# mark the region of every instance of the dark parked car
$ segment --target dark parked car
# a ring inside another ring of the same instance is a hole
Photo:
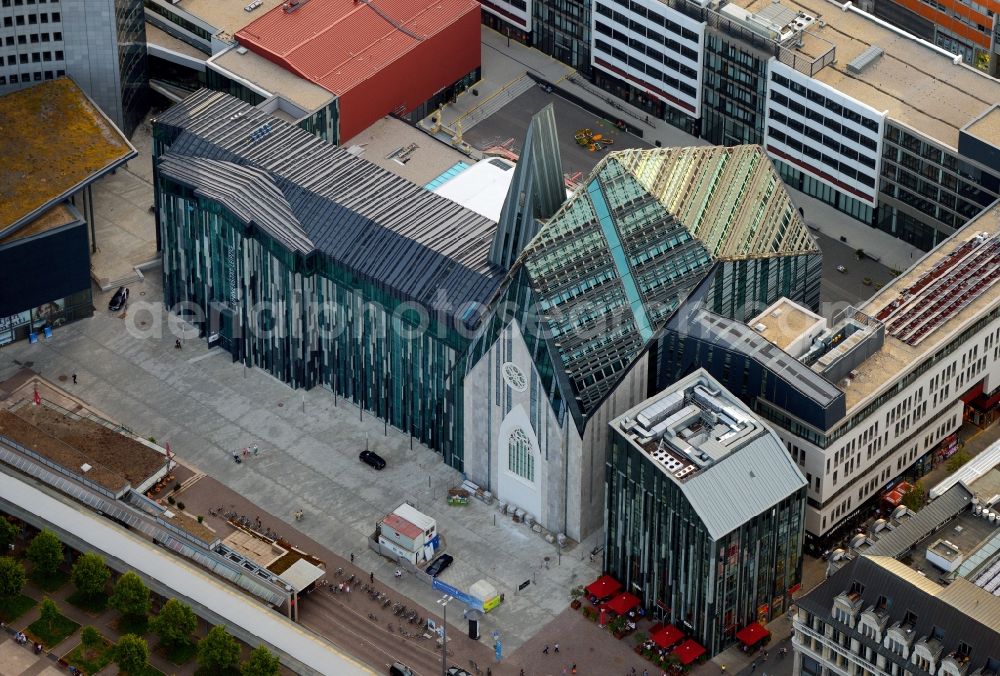
[[[446,672],[447,676],[472,676],[471,673],[459,667],[455,666],[450,666]]]
[[[402,663],[397,661],[390,666],[389,672],[389,676],[416,676],[415,672],[410,668]]]
[[[110,301],[108,307],[110,311],[115,312],[120,310],[127,305],[129,294],[129,288],[122,286],[116,292]]]
[[[385,468],[386,464],[385,460],[377,454],[366,449],[359,454],[359,459],[373,468],[377,470],[381,470]]]
[[[426,570],[427,574],[433,577],[436,577],[442,573],[450,566],[454,559],[450,554],[442,554],[429,565]]]

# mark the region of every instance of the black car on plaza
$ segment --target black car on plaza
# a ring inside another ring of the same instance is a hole
[[[385,468],[386,462],[382,457],[375,453],[368,450],[360,452],[358,459],[367,464],[376,470],[381,470]]]

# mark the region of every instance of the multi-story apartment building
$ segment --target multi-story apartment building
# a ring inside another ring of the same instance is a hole
[[[644,601],[644,606],[689,629],[713,656],[733,643],[738,630],[757,622],[764,624],[783,613],[800,581],[806,480],[772,429],[703,370],[699,370],[611,421],[606,474],[606,506],[605,569]]]
[[[660,387],[702,365],[735,394],[753,403],[754,411],[772,423],[805,474],[810,486],[806,522],[810,543],[821,546],[836,538],[865,505],[875,502],[900,476],[918,477],[930,469],[935,449],[962,424],[964,394],[971,392],[994,393],[1000,388],[1000,211],[1000,203],[974,219],[859,308],[847,308],[833,325],[793,304],[783,303],[768,308],[746,326],[726,320],[713,311],[706,289],[694,292],[685,307],[668,322],[656,359]]]
[[[991,107],[1000,100],[1000,82],[965,64],[954,54],[892,26],[848,3],[842,5],[816,0],[588,0],[569,4],[590,6],[591,31],[560,32],[560,45],[536,39],[566,24],[561,13],[536,9],[532,26],[536,46],[557,58],[590,54],[591,80],[656,117],[716,144],[762,143],[788,185],[827,203],[867,225],[878,228],[924,250],[930,249],[1000,196],[1000,161],[968,149],[979,142],[1000,149],[998,126],[974,121],[1000,117]]]
[[[910,674],[922,676],[986,676],[996,673],[1000,665],[1000,599],[961,577],[946,586],[928,579],[922,574],[891,558],[862,556],[849,563],[798,602],[794,623],[795,674],[818,676],[878,674]]]
[[[534,16],[532,37],[534,46],[541,51],[569,65],[585,75],[591,74],[590,47],[591,15],[592,5],[590,0],[531,0]]]
[[[89,95],[112,121],[130,137],[148,110],[148,80],[142,0],[90,0],[83,2],[54,0],[0,0],[0,94],[31,84],[68,75]]]
[[[911,674],[915,676],[984,676],[1000,669],[1000,538],[994,500],[996,482],[986,475],[974,481],[967,475],[915,514],[901,506],[867,530],[854,535],[849,546],[829,556],[826,581],[798,599],[793,625],[794,673],[810,676],[830,676],[834,674]]]

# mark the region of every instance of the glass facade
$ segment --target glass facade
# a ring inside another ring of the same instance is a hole
[[[221,345],[248,366],[259,366],[294,387],[325,386],[442,453],[445,462],[461,471],[463,467],[462,436],[462,384],[469,339],[432,320],[426,330],[420,330],[420,317],[406,309],[405,301],[372,280],[363,279],[321,254],[305,258],[268,236],[262,229],[249,227],[220,203],[194,194],[190,188],[160,176],[157,182],[163,252],[164,298],[170,308],[182,302],[204,310],[207,323],[204,332],[217,334]]]
[[[763,140],[766,104],[767,64],[770,54],[758,53],[744,44],[728,38],[723,34],[708,28],[705,34],[705,61],[702,116],[702,137],[714,145],[762,144]]]
[[[713,656],[735,642],[735,633],[752,622],[767,622],[783,613],[789,600],[789,589],[801,579],[801,549],[804,531],[805,486],[762,514],[756,515],[720,539],[714,539],[677,482],[632,443],[615,432],[612,436],[606,467],[606,530],[605,570],[643,600],[645,606],[662,619],[690,630]]]
[[[533,0],[533,37],[534,47],[563,63],[567,64],[586,76],[590,76],[592,70],[590,60],[591,0]]]
[[[1000,197],[1000,166],[992,173],[966,161],[951,151],[889,121],[886,127],[880,181],[881,201],[875,226],[924,250],[934,247]]]
[[[124,131],[130,137],[141,122],[149,108],[148,66],[146,51],[145,25],[143,4],[141,0],[115,0],[115,14],[118,42],[118,59]]]

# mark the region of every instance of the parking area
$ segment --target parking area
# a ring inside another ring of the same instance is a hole
[[[650,148],[650,144],[630,134],[620,131],[615,125],[615,120],[609,120],[581,108],[554,93],[548,93],[539,86],[534,86],[464,134],[465,141],[481,150],[514,139],[512,149],[517,152],[521,151],[525,134],[532,116],[550,103],[554,103],[557,129],[564,173],[570,175],[580,172],[584,178],[609,151],[633,148]],[[582,129],[589,129],[596,134],[601,134],[603,140],[610,139],[613,143],[600,150],[590,151],[576,142],[575,134]]]
[[[188,340],[177,350],[164,313],[142,310],[142,302],[156,303],[162,298],[158,269],[147,274],[145,282],[134,284],[126,318],[106,312],[108,293],[95,297],[96,314],[92,319],[60,327],[49,341],[13,343],[0,349],[0,381],[26,365],[50,380],[63,382],[72,393],[141,434],[170,444],[181,459],[252,500],[263,510],[294,524],[293,512],[301,508],[306,516],[295,527],[345,559],[353,552],[359,565],[429,609],[441,595],[410,575],[392,581],[393,565],[367,549],[367,539],[379,519],[406,500],[435,519],[456,562],[441,576],[444,581],[463,590],[484,578],[505,594],[505,603],[485,619],[484,632],[500,629],[506,649],[514,650],[566,607],[570,587],[591,581],[598,571],[587,555],[596,539],[560,553],[525,526],[513,523],[477,499],[464,507],[447,506],[446,489],[461,484],[462,475],[441,463],[438,454],[414,442],[411,450],[409,437],[322,389],[296,392],[259,369],[245,369],[220,350],[207,350],[201,340]],[[359,462],[357,453],[368,445],[388,461],[381,473]],[[241,464],[233,463],[232,450],[257,444],[261,454]],[[126,331],[126,322],[149,335],[137,337]],[[70,384],[70,375],[77,374],[77,385]],[[459,605],[454,619],[462,618]]]

